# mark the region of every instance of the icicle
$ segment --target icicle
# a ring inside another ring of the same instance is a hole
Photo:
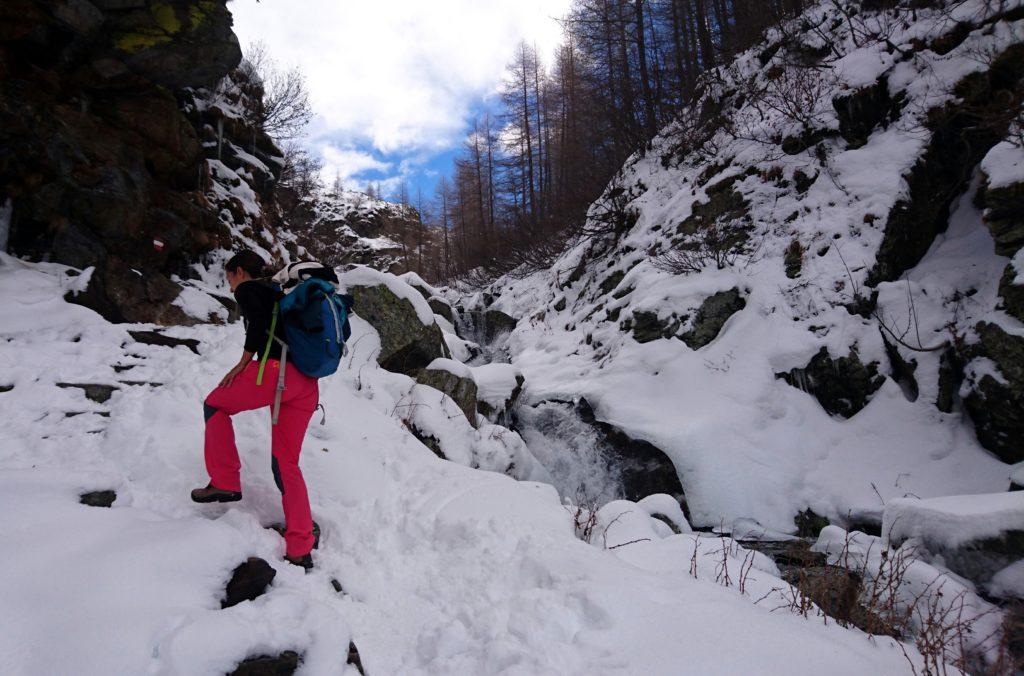
[[[217,149],[217,157],[218,161],[221,160],[221,154],[223,139],[223,117],[219,117],[217,123],[218,144]]]
[[[8,197],[0,208],[0,252],[6,253],[9,239],[11,220],[13,209],[13,201]]]

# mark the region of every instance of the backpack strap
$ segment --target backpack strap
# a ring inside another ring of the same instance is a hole
[[[279,312],[279,302],[275,302],[273,310],[271,324],[269,332],[268,339],[263,355],[261,359],[256,382],[257,385],[261,385],[266,363],[268,359],[270,350],[275,337],[276,325]]]
[[[272,425],[276,426],[279,420],[279,416],[282,394],[285,388],[285,373],[286,369],[288,348],[287,344],[282,343],[282,358],[280,366],[278,380],[272,408]]]

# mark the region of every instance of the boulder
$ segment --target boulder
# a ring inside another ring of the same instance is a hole
[[[276,576],[276,572],[264,559],[252,557],[234,569],[231,577],[226,587],[225,596],[222,602],[222,608],[228,608],[247,600],[252,600],[263,594]]]
[[[455,318],[452,306],[444,300],[436,296],[434,296],[428,299],[428,303],[430,307],[436,314],[441,316],[446,319],[454,325],[455,323]]]
[[[970,348],[970,359],[966,368],[966,379],[961,389],[964,405],[974,423],[976,436],[982,445],[1005,462],[1014,463],[1024,460],[1024,337],[1012,335],[995,324],[983,322],[975,327],[980,341]]]
[[[656,312],[646,311],[635,311],[633,314],[632,327],[632,333],[634,340],[639,343],[645,343],[662,338],[668,337],[672,332],[672,328],[670,324],[661,320]]]
[[[731,316],[745,307],[746,303],[738,289],[731,290],[714,294],[705,299],[697,311],[692,324],[692,328],[680,337],[691,348],[696,350],[710,343],[717,337],[725,323]]]
[[[849,356],[835,359],[831,357],[827,349],[823,346],[805,367],[793,369],[785,373],[776,373],[776,377],[814,396],[829,414],[850,418],[865,407],[872,396],[881,386],[885,378],[878,373],[878,365],[875,361],[864,366],[855,350],[851,349]]]
[[[80,503],[88,506],[110,508],[116,499],[116,492],[112,490],[102,490],[100,491],[93,491],[85,493],[80,496]]]
[[[1024,182],[1011,183],[993,188],[986,180],[979,195],[979,200],[984,208],[983,218],[995,241],[997,254],[1011,257],[1024,246]]]
[[[508,426],[513,419],[513,411],[522,392],[525,379],[516,367],[510,364],[494,363],[471,368],[477,385],[477,411],[493,423]]]
[[[1006,268],[1000,282],[999,289],[999,294],[1003,302],[1003,308],[1006,313],[1014,317],[1024,323],[1024,284],[1020,284],[1014,283],[1019,274],[1013,264],[1009,264]]]
[[[476,417],[478,388],[469,367],[450,359],[441,358],[433,361],[417,375],[417,382],[441,391],[455,401],[473,427],[477,427]]]
[[[105,403],[110,399],[114,391],[121,389],[115,386],[102,384],[78,383],[68,383],[60,382],[55,384],[63,389],[72,388],[81,389],[87,398],[97,403]]]
[[[882,532],[892,546],[910,542],[919,557],[941,557],[942,565],[957,574],[984,587],[1001,571],[1024,558],[1024,492],[1015,491],[994,494],[951,496],[928,499],[904,498],[890,501],[884,509]]]
[[[371,286],[349,285],[349,293],[355,298],[355,313],[370,323],[380,336],[381,346],[377,361],[384,369],[415,376],[436,359],[450,357],[442,333],[436,323],[424,324],[417,313],[416,308],[409,299],[399,297],[385,284]]]

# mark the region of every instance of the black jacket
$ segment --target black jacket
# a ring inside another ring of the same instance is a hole
[[[277,285],[261,280],[250,280],[239,285],[234,293],[245,327],[245,350],[255,353],[257,360],[261,358],[266,347],[275,303],[282,295]],[[278,342],[274,341],[270,348],[269,358],[279,360],[281,356],[281,348]],[[275,333],[280,340],[284,341],[285,337],[282,319],[279,315]]]

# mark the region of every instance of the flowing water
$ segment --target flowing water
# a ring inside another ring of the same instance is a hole
[[[572,404],[560,402],[544,402],[535,406],[521,406],[517,411],[517,429],[533,454],[550,474],[551,482],[562,496],[578,503],[595,503],[599,505],[625,496],[621,470],[617,466],[614,454],[599,432],[591,425],[583,421]]]

